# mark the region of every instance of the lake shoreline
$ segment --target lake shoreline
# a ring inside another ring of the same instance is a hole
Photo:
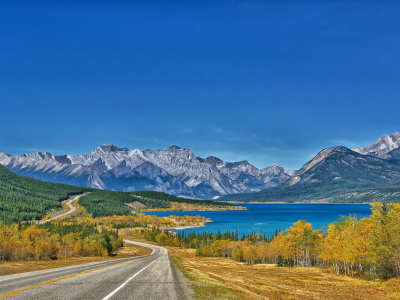
[[[169,228],[169,229],[174,230],[183,230],[187,229],[196,228],[206,227],[206,223],[210,223],[214,222],[210,219],[208,218],[203,222],[202,222],[197,225],[178,226],[173,228]]]
[[[217,212],[236,211],[245,211],[249,209],[241,207],[239,209],[239,207],[236,209],[208,209],[198,210],[200,209],[192,210],[178,210],[160,209],[151,209],[145,210],[135,211],[135,213],[150,213],[155,212],[153,213],[166,212],[208,212]]]
[[[322,202],[258,202],[254,201],[250,202],[236,202],[232,201],[227,203],[236,204],[325,204],[340,205],[351,204],[365,205],[369,205],[372,203],[340,203]]]
[[[334,205],[323,205],[312,203],[304,203],[308,205],[293,205],[293,203],[266,203],[267,205],[263,205],[259,203],[246,203],[247,210],[213,211],[203,211],[205,212],[191,211],[159,212],[148,212],[144,214],[150,215],[153,214],[162,217],[167,217],[171,215],[184,216],[194,216],[199,215],[212,221],[210,222],[199,222],[199,225],[187,224],[178,225],[171,230],[176,231],[193,232],[191,231],[199,232],[206,231],[215,233],[219,231],[224,232],[228,230],[233,233],[237,228],[241,234],[251,234],[251,232],[262,232],[269,236],[274,235],[277,229],[283,230],[292,226],[296,222],[300,220],[304,220],[312,225],[314,229],[326,228],[330,224],[339,221],[342,216],[352,216],[356,215],[359,219],[371,215],[370,205],[342,205],[338,204]]]

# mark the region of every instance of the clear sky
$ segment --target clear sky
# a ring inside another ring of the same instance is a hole
[[[400,1],[320,1],[285,0],[244,1],[20,1],[0,1],[0,151],[15,154],[37,151],[48,151],[54,154],[80,154],[89,152],[101,144],[112,143],[121,147],[145,149],[165,148],[173,144],[190,148],[199,156],[213,155],[228,161],[248,160],[259,168],[274,164],[290,168],[299,168],[323,148],[340,145],[349,147],[366,146],[384,134],[400,132]]]

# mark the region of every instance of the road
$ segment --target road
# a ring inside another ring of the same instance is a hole
[[[42,224],[50,221],[53,220],[69,216],[70,215],[75,212],[76,208],[72,204],[74,201],[79,199],[79,198],[84,196],[90,193],[91,192],[88,192],[83,194],[77,195],[69,200],[66,204],[67,204],[70,209],[69,211],[51,218],[43,221],[39,221],[38,224]]]
[[[106,261],[24,273],[4,276],[0,276],[0,296],[9,299],[83,299],[87,300],[148,299],[177,299],[181,300],[191,299],[192,292],[183,276],[170,260],[166,248],[136,242],[125,241],[125,242],[148,247],[152,249],[152,253],[145,256]]]

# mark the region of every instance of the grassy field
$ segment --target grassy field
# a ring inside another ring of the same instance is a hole
[[[134,245],[130,244],[124,244],[124,246],[118,249],[112,256],[104,257],[70,257],[66,260],[62,259],[55,260],[37,261],[24,261],[12,262],[0,263],[0,275],[8,275],[25,272],[41,270],[74,265],[93,262],[115,259],[132,257],[137,256],[146,255],[151,253],[151,249],[144,247]]]
[[[224,258],[204,258],[195,256],[195,250],[191,250],[176,248],[168,248],[171,258],[189,280],[195,293],[195,299],[297,299],[301,300],[308,299],[355,299],[359,300],[370,299],[378,300],[383,299],[400,299],[400,280],[394,279],[384,282],[374,282],[341,276],[336,276],[328,271],[316,268],[280,268],[273,265],[248,265]]]

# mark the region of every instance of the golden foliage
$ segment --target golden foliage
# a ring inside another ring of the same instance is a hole
[[[169,252],[172,259],[190,280],[191,286],[195,292],[194,299],[288,299],[299,300],[310,299],[329,300],[334,299],[367,300],[400,299],[400,284],[399,279],[392,279],[386,282],[358,280],[354,278],[335,275],[320,268],[282,268],[269,264],[249,265],[231,260],[213,257],[199,257],[195,255],[195,250],[169,247]]]

